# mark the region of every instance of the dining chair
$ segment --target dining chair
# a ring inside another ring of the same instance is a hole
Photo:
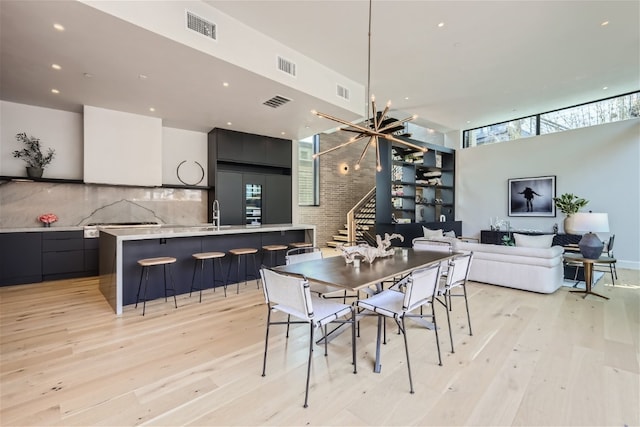
[[[451,352],[454,353],[450,312],[452,309],[452,297],[464,297],[469,329],[469,335],[473,336],[472,331],[466,286],[467,281],[473,256],[473,251],[455,256],[448,261],[448,268],[447,275],[442,277],[437,294],[436,300],[444,306],[446,311],[451,345]],[[462,293],[456,293],[452,292],[457,288],[462,288]]]
[[[357,300],[357,307],[374,313],[379,319],[378,328],[382,327],[380,319],[393,318],[403,336],[404,340],[410,387],[410,393],[414,393],[407,337],[406,318],[429,318],[433,324],[438,355],[439,365],[442,366],[435,310],[433,304],[441,275],[441,267],[439,262],[431,266],[415,270],[404,279],[401,288],[404,292],[397,289],[387,289],[365,299]],[[421,309],[427,306],[431,306],[431,314],[424,314]],[[379,343],[380,331],[379,329],[377,347]]]
[[[308,408],[308,402],[311,362],[314,342],[314,329],[322,328],[326,337],[328,323],[351,324],[352,330],[352,356],[353,372],[357,374],[356,357],[356,346],[355,315],[353,306],[336,302],[329,301],[316,296],[311,295],[309,284],[305,277],[286,275],[264,267],[260,271],[263,285],[263,289],[268,311],[262,376],[265,376],[270,325],[287,325],[287,339],[290,324],[309,324],[309,349],[304,406]],[[275,310],[287,315],[287,321],[272,321],[272,314]],[[325,357],[328,353],[328,340],[324,339]]]

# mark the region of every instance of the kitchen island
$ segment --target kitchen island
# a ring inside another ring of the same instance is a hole
[[[188,226],[167,226],[143,228],[100,228],[99,233],[99,258],[100,290],[114,310],[118,315],[122,314],[123,307],[135,303],[140,277],[140,267],[137,263],[138,259],[165,256],[174,257],[178,260],[171,268],[177,294],[184,294],[190,291],[194,265],[192,254],[201,252],[218,251],[227,253],[229,249],[249,247],[261,250],[262,246],[272,244],[285,244],[304,241],[315,244],[315,225],[274,224],[257,226],[247,225],[217,227],[210,225]],[[164,297],[164,288],[160,286],[149,286],[148,299]],[[150,273],[150,285],[158,282],[162,283],[162,268]],[[228,255],[223,258],[223,268],[225,279],[230,260]],[[258,267],[261,260],[260,252],[257,256]]]

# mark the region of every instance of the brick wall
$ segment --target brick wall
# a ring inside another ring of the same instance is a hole
[[[332,240],[332,236],[345,226],[347,212],[371,189],[375,186],[376,161],[375,147],[370,147],[365,157],[361,163],[361,168],[358,172],[353,168],[361,154],[368,139],[364,139],[347,147],[339,149],[319,157],[320,169],[320,206],[315,207],[303,206],[299,208],[298,222],[304,224],[315,224],[317,233],[317,246],[324,247],[328,241]],[[320,135],[320,151],[333,147],[348,140],[353,134],[338,131],[333,133]],[[348,173],[342,174],[339,166],[345,163],[349,166]]]

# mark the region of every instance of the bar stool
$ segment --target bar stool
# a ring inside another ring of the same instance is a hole
[[[289,244],[291,248],[301,248],[312,247],[312,243],[308,242],[295,242]]]
[[[225,256],[225,252],[206,252],[202,253],[196,253],[191,255],[195,260],[191,287],[190,292],[190,297],[193,290],[198,290],[200,293],[199,303],[202,299],[202,291],[204,288],[204,266],[206,260],[211,259],[212,263],[212,279],[213,289],[215,293],[215,286],[216,282],[221,283],[224,287],[224,293],[226,298],[226,282],[221,279],[216,279],[216,259],[218,262],[218,269],[221,275],[223,274],[223,270],[221,258]],[[201,274],[200,281],[200,287],[198,288],[194,287],[196,272],[199,263],[200,265]]]
[[[263,252],[262,255],[262,262],[264,265],[264,254],[269,252],[270,258],[270,266],[273,267],[278,265],[278,251],[285,251],[288,249],[288,245],[278,244],[273,244],[271,245],[266,245],[262,247]],[[275,256],[275,261],[273,260]]]
[[[137,293],[135,308],[137,307],[139,300],[142,285],[142,281],[146,271],[146,276],[143,300],[143,311],[142,315],[144,316],[146,307],[148,282],[149,278],[149,271],[150,267],[162,265],[164,273],[164,279],[165,301],[167,301],[167,291],[170,290],[173,292],[174,302],[175,308],[177,308],[177,303],[175,286],[170,267],[169,271],[172,287],[167,289],[167,282],[166,278],[167,266],[176,262],[176,258],[172,257],[156,257],[137,260],[137,263],[142,267],[141,272],[140,281]]]
[[[236,278],[237,282],[237,294],[239,293],[240,271],[240,267],[242,258],[245,258],[245,286],[249,276],[253,277],[257,282],[258,278],[256,273],[257,267],[255,258],[255,254],[259,251],[255,248],[236,248],[234,249],[230,249],[229,253],[232,257],[231,262],[230,260],[227,276],[227,285],[229,282],[231,269],[233,262],[233,257],[235,257],[237,264],[237,274]],[[248,260],[246,259],[250,254],[253,260],[254,272],[253,274],[248,274]],[[260,285],[257,283],[258,289]]]

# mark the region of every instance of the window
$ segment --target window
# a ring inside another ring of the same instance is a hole
[[[640,117],[640,91],[619,96],[541,114],[464,131],[463,136],[463,148],[467,148],[491,143],[508,141],[538,135],[551,133]]]
[[[314,159],[313,155],[319,152],[319,135],[314,136],[298,141],[298,202],[300,206],[319,206],[319,174],[318,159]]]

